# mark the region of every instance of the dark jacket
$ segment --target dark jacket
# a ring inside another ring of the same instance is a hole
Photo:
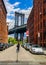
[[[18,42],[17,47],[17,51],[19,51],[20,45]]]

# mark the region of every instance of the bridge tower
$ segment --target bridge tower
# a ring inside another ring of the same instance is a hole
[[[16,28],[20,26],[24,25],[24,19],[25,15],[21,13],[15,12],[15,23],[14,28]],[[18,36],[19,32],[14,32],[14,36],[18,41]],[[24,35],[24,31],[23,33],[20,33],[20,40],[22,40]]]

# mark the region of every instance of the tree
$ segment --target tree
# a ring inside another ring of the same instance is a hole
[[[16,44],[17,42],[15,38],[9,37],[8,39],[8,43],[11,43]]]

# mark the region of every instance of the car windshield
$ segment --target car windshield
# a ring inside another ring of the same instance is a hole
[[[35,47],[35,45],[32,47],[40,48],[40,46],[36,45]]]

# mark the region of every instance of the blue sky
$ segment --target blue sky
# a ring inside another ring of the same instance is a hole
[[[13,4],[16,2],[20,2],[19,6],[15,7],[16,9],[18,7],[22,9],[27,9],[28,7],[32,7],[33,3],[33,0],[9,0],[10,3]]]
[[[25,15],[25,21],[27,21],[29,15],[32,9],[33,5],[33,0],[4,0],[5,5],[7,10],[7,17],[6,21],[9,22],[9,28],[10,28],[14,27],[15,19],[15,13],[14,15],[15,11],[22,13],[26,14]]]

